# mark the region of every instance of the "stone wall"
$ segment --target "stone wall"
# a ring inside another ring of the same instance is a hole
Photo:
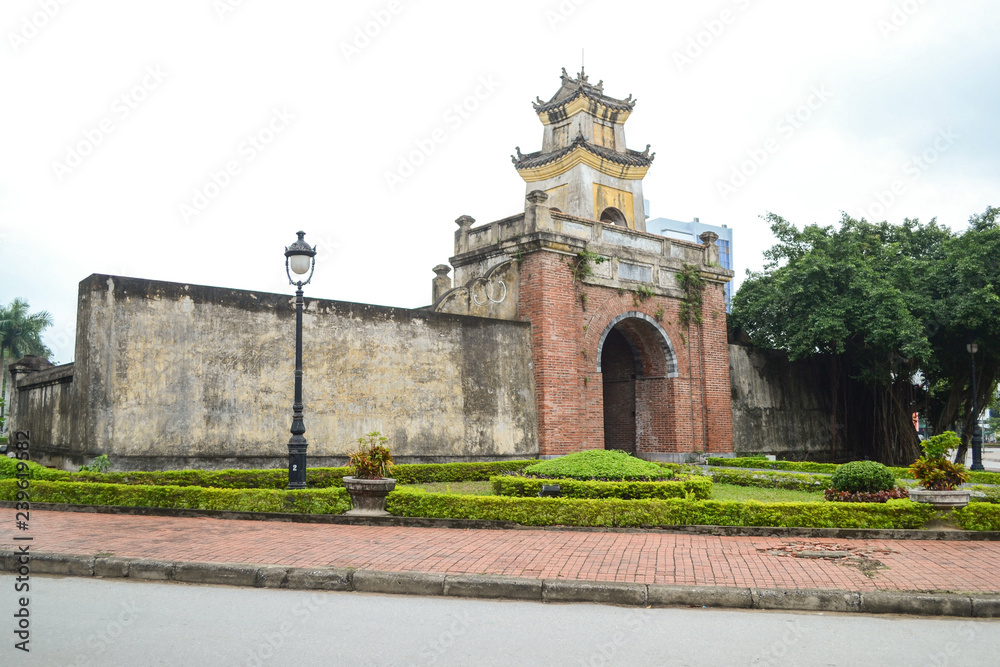
[[[10,423],[9,434],[13,435],[15,430],[27,432],[32,446],[31,459],[43,464],[51,464],[53,457],[58,458],[71,451],[71,430],[73,411],[73,389],[74,363],[54,367],[39,357],[28,357],[12,365],[12,384],[17,387],[10,393],[13,399],[9,415]],[[36,443],[46,447],[36,447]]]
[[[833,435],[843,436],[833,416],[832,401],[823,364],[810,360],[790,362],[784,353],[759,349],[743,344],[729,344],[729,358],[732,399],[733,431],[736,455],[756,453],[774,454],[781,458],[796,460],[832,460],[849,453],[841,440],[838,448]]]
[[[72,425],[65,465],[105,452],[118,468],[141,468],[285,466],[294,387],[294,296],[95,275],[80,284]],[[538,452],[529,324],[307,298],[304,316],[304,404],[310,466],[342,464],[360,435],[377,430],[388,436],[397,462],[476,460],[535,457]],[[35,451],[62,445],[54,439],[44,442],[32,432]]]

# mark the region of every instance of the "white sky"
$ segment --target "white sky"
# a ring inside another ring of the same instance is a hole
[[[655,2],[595,0],[490,3],[410,0],[339,3],[299,0],[179,0],[155,3],[121,0],[3,0],[0,20],[0,303],[21,296],[53,314],[56,323],[45,338],[60,363],[72,360],[77,284],[92,272],[289,293],[282,251],[302,228],[322,252],[308,296],[409,307],[429,303],[433,266],[451,256],[456,217],[467,213],[482,223],[522,211],[524,187],[508,155],[540,149],[542,128],[529,102],[557,91],[561,66],[576,74],[585,47],[587,74],[611,95],[639,99],[625,130],[630,147],[642,150],[648,142],[658,155],[643,184],[652,215],[733,227],[737,281],[762,264],[761,253],[774,242],[760,215],[772,210],[797,223],[835,224],[842,210],[879,219],[935,218],[959,230],[971,214],[1000,203],[1000,46],[996,37],[1000,5],[982,0],[901,0]],[[444,140],[401,184],[390,190],[385,175],[439,127]],[[231,160],[240,170],[201,212],[186,219],[181,210]],[[767,146],[773,151],[745,182],[724,198],[718,188],[741,163]],[[112,130],[71,170],[53,166],[103,125]],[[344,54],[374,14],[385,23],[360,49]],[[256,150],[245,141],[274,123],[273,141]],[[870,207],[896,181],[896,193],[886,210]],[[478,92],[465,118],[450,109]],[[906,163],[924,153],[933,164]],[[782,119],[798,110],[796,128]]]

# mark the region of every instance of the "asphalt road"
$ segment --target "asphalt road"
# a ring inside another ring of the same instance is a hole
[[[291,665],[302,667],[309,665],[818,665],[998,665],[1000,653],[1000,621],[695,609],[641,609],[585,604],[569,605],[239,588],[37,576],[30,577],[29,654],[14,648],[19,599],[13,575],[0,575],[0,616],[7,627],[0,627],[0,665],[132,665]]]

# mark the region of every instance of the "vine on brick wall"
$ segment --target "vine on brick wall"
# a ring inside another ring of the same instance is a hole
[[[575,280],[581,281],[585,278],[592,276],[594,272],[593,266],[601,264],[607,261],[608,257],[603,257],[596,253],[584,250],[578,253],[573,261],[571,269]]]
[[[684,264],[682,271],[677,273],[677,281],[684,293],[680,306],[679,317],[681,324],[688,326],[693,323],[702,324],[702,309],[703,293],[706,281],[701,275],[699,268],[695,265],[689,264]]]

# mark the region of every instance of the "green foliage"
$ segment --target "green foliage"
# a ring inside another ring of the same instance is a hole
[[[680,323],[685,326],[702,323],[702,308],[705,280],[702,276],[698,266],[685,263],[681,272],[676,273],[679,286],[685,292],[680,304],[679,315]]]
[[[353,476],[364,479],[382,479],[390,476],[393,463],[389,449],[386,445],[389,439],[376,430],[359,438],[358,443],[362,446],[358,450],[349,454],[349,467]]]
[[[1000,504],[1000,487],[992,486],[975,485],[971,487],[972,496],[970,502],[983,502],[996,504]]]
[[[770,461],[765,457],[753,456],[751,457],[736,457],[732,458],[708,457],[707,461],[710,466],[786,470],[800,472],[833,474],[839,465],[830,463],[778,461]]]
[[[290,491],[265,489],[226,489],[193,487],[57,482],[38,481],[32,483],[30,489],[31,501],[38,502],[116,506],[222,510],[256,512],[275,512],[321,514],[340,514],[351,508],[348,492],[341,488]],[[17,492],[16,480],[2,480],[0,484],[0,500],[14,500]]]
[[[650,481],[672,477],[673,473],[658,464],[642,460],[621,451],[614,450],[594,449],[567,455],[529,466],[524,471],[526,475],[543,478],[569,478],[578,480],[629,481]]]
[[[837,491],[855,493],[859,492],[872,493],[891,490],[895,487],[895,478],[890,470],[882,464],[872,461],[854,461],[839,466],[832,476],[832,487]]]
[[[15,459],[4,456],[0,456],[0,480],[7,479],[12,479],[18,476],[18,465],[25,467],[27,473],[26,478],[34,480],[46,480],[55,481],[68,480],[72,473],[65,471],[47,468],[34,462]]]
[[[739,486],[713,482],[711,500],[742,502],[751,501],[757,501],[765,503],[788,502],[818,502],[823,500],[822,492],[818,490],[798,490],[782,488],[769,488],[746,486]]]
[[[88,482],[142,485],[194,486],[235,489],[286,489],[289,475],[285,469],[231,470],[208,471],[202,470],[110,472],[106,473],[79,472],[75,473],[49,469],[32,462],[26,462],[31,478],[58,481]],[[532,460],[436,464],[402,464],[393,466],[393,473],[399,484],[412,484],[434,482],[488,481],[493,475],[518,472],[538,461]],[[348,467],[307,468],[307,487],[312,488],[343,487],[343,477],[351,473]],[[17,461],[0,456],[0,479],[15,477]]]
[[[929,438],[921,442],[921,447],[924,453],[924,457],[931,459],[936,459],[945,458],[949,450],[956,449],[961,446],[961,440],[954,431],[945,431]]]
[[[945,458],[948,451],[961,445],[961,441],[953,431],[945,431],[921,442],[924,454],[909,467],[909,472],[924,488],[934,490],[952,490],[970,479],[970,475],[961,464],[955,464]]]
[[[978,402],[983,406],[1000,373],[1000,228],[996,219],[998,209],[992,207],[971,218],[967,229],[955,233],[949,226],[906,219],[901,225],[856,220],[844,214],[838,226],[809,225],[800,230],[774,213],[766,217],[778,242],[767,253],[765,271],[750,274],[733,298],[730,326],[744,330],[756,346],[787,351],[791,359],[822,357],[831,373],[831,390],[839,386],[843,394],[838,419],[849,425],[846,440],[873,444],[868,454],[884,462],[898,464],[916,459],[918,443],[913,428],[906,429],[914,405],[920,405],[936,433],[958,420],[968,423],[972,405],[969,387],[970,360],[964,345],[972,339],[980,343]],[[918,369],[927,381],[922,388],[913,387],[911,379]],[[854,419],[857,414],[871,415],[871,419]]]
[[[838,469],[838,464],[809,462],[774,461],[752,457],[723,458],[719,457],[708,457],[708,465],[714,466],[783,470],[812,473],[819,473],[832,474]],[[970,482],[981,484],[1000,484],[1000,473],[984,471],[970,471]],[[889,469],[896,479],[913,479],[908,467],[890,467]]]
[[[539,479],[511,476],[498,476],[491,478],[492,488],[495,495],[526,497],[537,497],[543,485],[558,484],[561,488],[560,492],[562,497],[571,498],[618,498],[625,499],[680,498],[707,499],[711,498],[712,482],[708,477],[693,477],[671,481],[650,482],[636,481],[615,482],[585,481],[570,479]]]
[[[931,506],[905,501],[893,501],[883,504],[805,502],[771,503],[676,499],[650,500],[541,498],[498,496],[466,496],[447,494],[433,494],[411,489],[398,489],[388,495],[387,508],[390,513],[400,516],[508,521],[526,525],[551,525],[632,527],[655,525],[702,525],[879,528],[919,528],[937,514]]]
[[[717,483],[748,487],[767,488],[776,488],[794,490],[823,490],[829,485],[829,478],[825,476],[817,476],[806,474],[734,470],[728,469],[712,469],[710,473],[712,480]]]
[[[103,473],[108,471],[110,464],[107,456],[103,454],[94,458],[89,465],[83,465],[79,467],[78,472],[92,472]]]
[[[601,264],[609,259],[596,253],[584,250],[578,253],[573,260],[571,269],[574,280],[581,281],[593,275],[593,266]]]
[[[1000,531],[1000,505],[978,502],[968,504],[965,508],[953,510],[952,517],[957,525],[961,528],[967,530],[992,531]]]

